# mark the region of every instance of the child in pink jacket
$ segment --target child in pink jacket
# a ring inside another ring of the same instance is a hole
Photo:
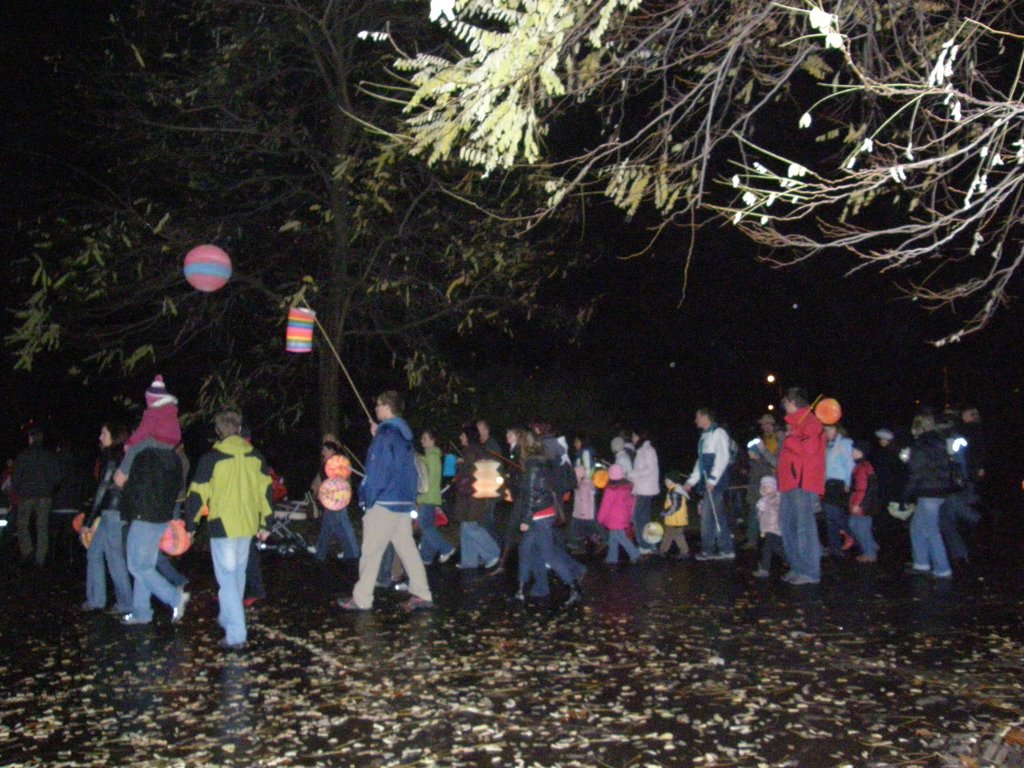
[[[605,562],[611,564],[617,563],[619,546],[623,549],[631,562],[636,562],[639,557],[639,551],[625,533],[631,527],[634,501],[632,483],[626,480],[623,468],[619,464],[614,464],[608,470],[609,482],[604,490],[597,517],[599,523],[609,531],[607,556]]]

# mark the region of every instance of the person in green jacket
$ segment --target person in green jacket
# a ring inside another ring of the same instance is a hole
[[[219,589],[219,623],[226,632],[220,646],[234,650],[244,648],[247,636],[243,602],[246,569],[252,537],[267,538],[266,522],[272,512],[272,482],[265,458],[247,441],[241,437],[242,417],[238,412],[226,411],[216,417],[215,426],[219,441],[199,460],[186,502],[186,523],[191,531],[206,506],[212,558]]]
[[[455,551],[455,547],[445,539],[435,525],[435,509],[441,506],[442,453],[436,444],[436,436],[433,429],[424,429],[420,440],[424,455],[416,459],[426,476],[427,490],[418,494],[416,499],[418,519],[421,531],[420,552],[423,562],[430,565],[437,557],[441,563],[447,562]]]

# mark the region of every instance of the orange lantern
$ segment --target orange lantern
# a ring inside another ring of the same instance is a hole
[[[85,514],[84,512],[80,512],[72,519],[71,526],[73,530],[76,534],[80,534],[82,530],[84,522]]]
[[[474,463],[473,482],[473,497],[478,499],[493,498],[500,498],[499,489],[504,480],[499,471],[500,467],[499,462],[494,460],[480,460]]]
[[[824,398],[819,401],[814,409],[815,416],[825,425],[833,425],[838,423],[842,417],[842,410],[838,401],[833,398]]]
[[[166,554],[170,556],[179,556],[185,553],[191,545],[191,540],[186,530],[185,523],[180,519],[171,520],[160,541],[160,549]]]
[[[603,489],[608,485],[609,479],[608,469],[600,468],[593,473],[592,482],[596,489]]]
[[[351,463],[347,456],[336,454],[327,459],[324,466],[324,470],[326,477],[332,479],[339,478],[345,480],[350,478],[352,471]]]

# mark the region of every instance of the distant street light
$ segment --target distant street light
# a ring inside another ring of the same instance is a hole
[[[776,380],[776,378],[774,374],[768,374],[766,380],[768,384],[774,384]]]
[[[774,404],[768,404],[767,408],[769,412],[774,411],[775,407]]]

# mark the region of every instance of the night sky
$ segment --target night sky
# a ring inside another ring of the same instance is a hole
[[[764,382],[770,372],[785,386],[800,384],[811,393],[835,396],[843,403],[853,436],[865,436],[881,425],[905,429],[917,405],[978,404],[993,442],[993,467],[1007,498],[1019,497],[1024,427],[1020,386],[1024,365],[1019,350],[1024,323],[1017,304],[1002,311],[989,329],[940,350],[926,343],[954,329],[956,318],[947,312],[930,315],[903,297],[887,277],[866,271],[844,278],[852,262],[838,256],[779,271],[757,262],[757,250],[727,226],[710,222],[699,232],[687,296],[680,306],[687,233],[670,234],[647,255],[624,260],[645,238],[643,224],[626,224],[618,213],[602,210],[595,213],[586,241],[605,255],[600,264],[551,288],[544,301],[573,303],[583,296],[600,295],[593,320],[577,346],[524,325],[513,341],[485,336],[469,337],[459,351],[466,378],[484,384],[523,378],[558,381],[570,399],[599,391],[602,413],[592,414],[593,422],[646,421],[667,455],[664,463],[690,462],[696,437],[691,411],[704,403],[717,408],[739,439],[752,433],[754,420],[771,403],[778,404],[778,389]],[[63,84],[53,79],[43,56],[70,43],[88,44],[88,30],[106,16],[106,4],[21,2],[12,4],[0,48],[5,76],[1,79],[3,191],[0,195],[0,245],[5,265],[24,246],[17,223],[32,214],[54,215],[61,207],[48,178],[68,148],[60,142],[60,127],[48,119],[50,99]],[[5,457],[12,455],[19,441],[18,427],[30,418],[50,418],[62,424],[76,423],[90,439],[102,417],[104,386],[86,393],[64,383],[59,363],[43,364],[32,376],[14,372],[9,358],[3,370],[4,405],[0,436]],[[10,325],[9,293],[3,329]]]

